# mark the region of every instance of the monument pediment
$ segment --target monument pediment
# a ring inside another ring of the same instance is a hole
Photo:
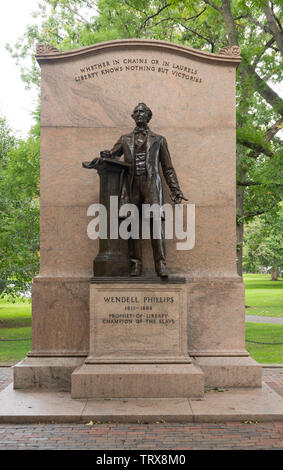
[[[171,52],[185,56],[197,58],[208,62],[212,61],[222,63],[235,63],[237,66],[241,60],[241,52],[239,46],[225,47],[221,48],[218,54],[216,53],[211,53],[186,46],[165,41],[144,39],[120,39],[99,43],[98,43],[73,50],[60,52],[58,49],[51,45],[39,44],[37,45],[35,57],[40,64],[46,61],[67,59],[68,58],[72,59],[78,57],[85,56],[107,51],[140,47],[146,48],[148,50],[152,50],[156,49],[167,52]]]

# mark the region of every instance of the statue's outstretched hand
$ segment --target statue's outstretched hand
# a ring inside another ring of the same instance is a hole
[[[171,194],[171,198],[175,205],[176,204],[181,204],[182,202],[182,200],[188,201],[188,199],[184,197],[182,191],[173,191]]]

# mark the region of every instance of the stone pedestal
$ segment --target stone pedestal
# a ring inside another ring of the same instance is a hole
[[[112,239],[110,233],[110,219],[111,215],[110,204],[110,200],[111,196],[119,196],[121,174],[128,170],[129,164],[112,159],[102,158],[97,168],[96,168],[100,178],[100,193],[99,202],[103,205],[107,212],[107,238],[99,238],[99,252],[93,263],[93,272],[94,276],[114,276],[129,275],[129,260],[127,255],[121,251],[121,241],[119,237]],[[118,219],[117,221],[117,229],[118,227]]]
[[[78,398],[161,397],[202,397],[204,392],[204,373],[192,363],[187,350],[187,295],[185,279],[179,278],[169,281],[157,281],[153,284],[149,280],[143,279],[115,283],[94,281],[90,286],[90,342],[89,355],[84,364],[72,373],[72,398]]]
[[[196,278],[188,281],[188,335],[189,353],[196,363],[204,371],[206,388],[223,387],[261,387],[262,379],[262,366],[252,359],[245,348],[245,291],[242,279],[238,276],[222,278]]]

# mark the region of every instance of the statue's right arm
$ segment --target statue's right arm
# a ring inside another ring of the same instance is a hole
[[[92,169],[97,167],[102,162],[101,158],[111,158],[115,159],[116,158],[120,158],[123,153],[123,148],[122,137],[120,137],[111,150],[104,150],[100,152],[100,159],[99,157],[95,157],[91,162],[82,162],[82,164],[83,168]]]
[[[110,149],[111,158],[120,158],[124,152],[123,148],[122,135],[117,142],[115,144],[111,150]]]

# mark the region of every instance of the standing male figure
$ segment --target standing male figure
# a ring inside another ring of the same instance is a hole
[[[180,188],[176,174],[172,164],[166,140],[163,136],[158,135],[152,132],[148,126],[148,123],[152,117],[152,111],[143,103],[139,103],[133,111],[132,116],[136,124],[134,131],[129,134],[122,135],[111,150],[106,150],[101,152],[101,156],[107,158],[118,158],[124,155],[124,161],[131,164],[130,170],[124,175],[121,187],[120,200],[120,206],[127,203],[135,204],[139,209],[139,213],[141,218],[141,212],[142,204],[157,204],[161,207],[163,203],[162,184],[159,169],[160,163],[167,184],[170,190],[172,199],[175,204],[181,203],[182,199],[187,200],[184,196]],[[164,233],[162,225],[161,230],[160,238],[154,240],[152,232],[152,220],[151,222],[151,239],[156,273],[161,277],[167,277],[166,268]],[[129,239],[129,253],[131,264],[131,276],[137,276],[141,275],[142,269],[142,259],[141,240]],[[161,218],[164,218],[164,214],[161,214]]]

